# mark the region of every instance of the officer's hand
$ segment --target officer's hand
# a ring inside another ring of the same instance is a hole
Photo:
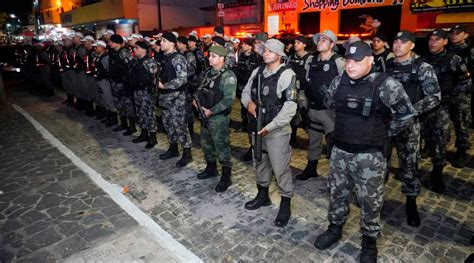
[[[263,137],[264,137],[270,132],[265,128],[263,128],[257,133]]]
[[[192,104],[197,110],[198,107],[195,100],[193,98]]]
[[[208,118],[213,114],[212,111],[204,107],[202,107],[203,110],[206,117],[207,118]]]
[[[164,86],[162,82],[160,81],[159,80],[158,86],[159,87],[157,88],[164,89]]]
[[[257,118],[256,109],[257,106],[256,105],[253,101],[250,101],[247,106],[247,109],[250,114],[255,118]]]

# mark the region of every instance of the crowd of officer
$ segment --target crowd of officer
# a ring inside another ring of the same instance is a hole
[[[318,236],[314,244],[317,249],[327,249],[342,237],[342,229],[348,217],[350,195],[354,192],[361,210],[361,227],[362,239],[361,262],[377,262],[377,240],[381,233],[380,214],[383,203],[384,187],[390,166],[392,147],[396,150],[399,162],[397,176],[402,182],[402,193],[406,195],[406,218],[408,226],[419,227],[420,221],[416,200],[421,189],[418,161],[423,157],[430,157],[433,164],[431,175],[432,191],[444,194],[443,168],[447,165],[446,148],[451,135],[450,127],[454,127],[456,154],[450,165],[462,169],[466,164],[466,153],[470,146],[468,129],[471,123],[471,75],[474,65],[474,50],[467,42],[468,35],[465,25],[455,25],[449,32],[439,28],[429,33],[428,54],[421,56],[413,52],[416,36],[410,31],[400,31],[391,39],[381,33],[374,34],[370,45],[357,38],[351,38],[344,45],[344,51],[337,52],[337,36],[328,29],[310,37],[298,36],[290,42],[271,38],[264,32],[240,39],[225,36],[223,27],[215,26],[213,37],[209,34],[199,37],[195,31],[183,37],[174,32],[166,32],[150,38],[137,34],[124,37],[109,30],[96,39],[91,35],[74,32],[57,41],[34,41],[31,49],[19,52],[24,55],[26,78],[44,94],[54,95],[54,86],[61,86],[67,93],[65,104],[101,121],[114,132],[124,131],[123,136],[133,136],[140,129],[140,135],[133,139],[134,143],[146,142],[145,148],[150,149],[157,145],[156,133],[161,125],[168,138],[169,149],[158,157],[162,160],[180,157],[175,166],[183,167],[192,162],[191,147],[195,119],[201,121],[200,140],[207,166],[196,178],[203,179],[219,176],[217,162],[222,166],[221,178],[215,190],[221,193],[231,187],[232,161],[229,140],[230,114],[233,101],[237,98],[240,102],[242,123],[238,130],[248,133],[252,146],[240,160],[249,161],[255,156],[255,135],[262,137],[262,158],[255,164],[257,196],[244,204],[246,209],[251,210],[270,205],[269,186],[274,175],[281,197],[280,208],[274,224],[279,227],[286,226],[291,216],[291,200],[294,191],[293,178],[290,168],[291,146],[296,140],[297,127],[304,128],[309,135],[307,165],[303,171],[295,176],[295,180],[306,180],[319,176],[317,172],[318,162],[325,152],[330,164],[328,179],[329,201],[327,230]]]

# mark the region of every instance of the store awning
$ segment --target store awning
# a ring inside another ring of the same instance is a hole
[[[446,24],[450,23],[454,24],[461,23],[474,23],[474,12],[467,12],[463,13],[445,13],[439,14],[436,18],[436,23],[439,24]]]

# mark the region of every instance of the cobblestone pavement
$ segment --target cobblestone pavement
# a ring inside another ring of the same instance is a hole
[[[100,260],[110,262],[119,258],[121,262],[149,262],[155,257],[167,262],[176,262],[175,258],[154,242],[152,238],[127,214],[116,204],[79,169],[66,157],[46,141],[24,117],[10,107],[1,107],[0,112],[0,173],[0,223],[1,227],[0,238],[0,262],[88,262]]]
[[[255,196],[256,191],[254,170],[249,163],[243,163],[237,160],[249,146],[246,134],[232,131],[231,136],[232,152],[234,156],[233,185],[224,193],[215,193],[214,188],[219,179],[198,180],[195,175],[205,167],[202,153],[198,147],[198,137],[194,137],[195,146],[192,150],[194,162],[185,169],[175,168],[176,159],[162,161],[157,157],[167,149],[168,144],[163,134],[158,134],[158,145],[152,150],[143,149],[144,145],[131,144],[132,137],[126,137],[114,132],[97,121],[61,104],[61,98],[36,98],[24,92],[9,93],[9,101],[22,107],[63,143],[112,183],[130,187],[129,198],[139,206],[176,239],[206,262],[235,262],[240,261],[277,262],[353,262],[358,260],[360,246],[359,221],[359,210],[354,200],[350,217],[344,229],[342,240],[326,251],[318,251],[312,246],[316,236],[326,229],[328,200],[326,186],[327,160],[321,161],[317,171],[323,176],[305,182],[295,181],[295,195],[292,201],[292,218],[286,228],[276,228],[273,223],[278,210],[279,199],[276,187],[273,183],[270,189],[273,205],[253,211],[244,210],[244,203]],[[473,184],[474,177],[472,168],[458,169],[448,166],[445,170],[448,186],[446,195],[436,194],[428,190],[431,166],[427,160],[423,160],[421,166],[424,187],[418,203],[423,225],[416,229],[405,225],[404,198],[400,192],[400,182],[391,177],[386,186],[385,204],[382,215],[383,235],[379,242],[379,262],[392,262],[400,260],[406,262],[461,262],[474,250],[468,243],[474,232]],[[291,164],[294,174],[302,170],[306,163],[306,151],[297,147],[293,151]],[[299,130],[299,145],[305,145],[307,138],[304,131]],[[232,113],[232,118],[238,121],[238,103]],[[396,156],[392,162],[396,167]]]

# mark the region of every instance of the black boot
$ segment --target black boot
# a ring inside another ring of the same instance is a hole
[[[376,263],[377,261],[377,256],[378,252],[376,240],[375,238],[365,235],[363,235],[362,238],[361,248],[360,261],[362,263]]]
[[[287,225],[289,220],[291,216],[291,210],[290,208],[291,198],[282,196],[281,199],[280,208],[277,216],[275,220],[275,225],[278,227],[283,227]]]
[[[105,108],[100,106],[96,106],[96,118],[94,119],[99,120],[101,120],[105,118],[106,118],[106,112]]]
[[[466,149],[458,148],[454,159],[452,163],[452,167],[453,166],[457,168],[464,168],[466,165],[466,157],[467,159],[466,153]]]
[[[317,249],[322,250],[324,250],[328,248],[335,243],[341,239],[342,235],[342,231],[343,227],[334,224],[330,224],[327,230],[318,236],[315,241],[314,245]]]
[[[91,101],[86,101],[85,103],[86,107],[86,111],[84,113],[86,116],[91,117],[92,117],[96,115],[96,111],[94,109],[94,103]]]
[[[188,129],[191,136],[193,136],[195,134],[194,131],[194,122],[188,122]]]
[[[414,227],[418,227],[420,224],[420,219],[419,214],[417,209],[416,198],[415,196],[407,196],[406,199],[406,208],[407,224],[410,226]]]
[[[433,166],[433,169],[431,175],[431,179],[432,191],[437,193],[442,194],[445,192],[445,186],[443,180],[443,176],[442,172],[443,170],[443,166]]]
[[[145,144],[145,149],[149,149],[154,148],[154,147],[157,143],[156,136],[156,132],[149,132],[148,139],[148,141],[146,145]]]
[[[291,134],[290,141],[290,145],[294,146],[297,142],[297,126],[291,125],[292,132]]]
[[[248,162],[252,161],[253,157],[252,152],[252,147],[250,147],[247,151],[240,159],[240,160],[244,162]]]
[[[101,123],[105,123],[103,124],[107,123],[107,122],[111,117],[111,112],[108,110],[105,111],[105,116],[101,121]]]
[[[128,128],[127,118],[123,116],[121,116],[120,119],[120,126],[117,127],[112,130],[115,132],[125,130],[129,129]]]
[[[263,206],[268,206],[272,204],[270,199],[269,198],[269,192],[268,194],[269,189],[268,187],[264,187],[257,184],[257,186],[258,192],[256,197],[252,200],[246,203],[245,204],[245,208],[248,210],[255,210]]]
[[[137,131],[135,123],[135,119],[134,118],[130,118],[129,121],[129,125],[126,132],[123,133],[124,136],[128,136],[133,134]]]
[[[162,160],[164,160],[179,156],[178,146],[177,143],[170,143],[170,144],[169,148],[166,153],[159,155],[159,158]]]
[[[148,141],[148,130],[146,129],[142,129],[140,134],[138,138],[132,140],[133,143],[139,143]]]
[[[223,165],[222,170],[222,175],[220,180],[218,184],[215,189],[216,192],[223,192],[227,190],[232,184],[231,177],[231,173],[232,167],[224,167]]]
[[[77,99],[76,106],[76,110],[81,111],[87,110],[85,108],[85,101],[81,99]]]
[[[200,173],[197,174],[197,178],[202,180],[217,176],[218,175],[217,171],[217,167],[216,162],[207,162],[207,166],[206,166],[205,170]]]
[[[110,127],[114,126],[118,124],[118,119],[117,121],[118,116],[117,112],[111,112],[109,117],[110,117],[106,122],[106,127]]]
[[[309,178],[313,178],[318,177],[317,171],[318,160],[313,160],[315,161],[308,161],[307,165],[302,173],[297,175],[296,178],[298,180],[305,181],[303,180],[308,180]]]
[[[183,152],[182,157],[176,164],[176,167],[183,167],[187,165],[189,163],[193,161],[191,153],[191,149],[190,147],[188,148],[183,148]]]

